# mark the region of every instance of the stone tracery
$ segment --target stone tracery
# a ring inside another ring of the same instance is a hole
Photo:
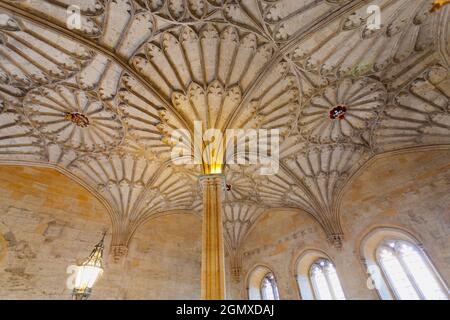
[[[422,145],[449,144],[449,111],[448,50],[432,36],[436,30],[449,30],[448,8],[437,14],[429,14],[429,1],[371,1],[381,6],[384,20],[381,30],[375,33],[365,27],[366,7],[353,1],[263,1],[153,1],[149,0],[79,1],[83,27],[79,30],[67,30],[65,25],[68,2],[51,0],[41,7],[31,0],[15,1],[9,0],[0,4],[0,160],[48,162],[65,167],[100,192],[110,204],[117,251],[122,253],[134,231],[142,221],[170,210],[199,211],[199,199],[195,176],[200,171],[198,167],[180,168],[167,166],[171,150],[170,135],[174,129],[192,130],[194,120],[201,120],[207,128],[279,128],[282,133],[282,164],[279,174],[259,178],[252,168],[226,174],[232,188],[224,205],[226,240],[236,266],[239,259],[239,246],[261,213],[268,208],[285,207],[305,210],[319,221],[333,244],[340,246],[343,236],[339,220],[340,193],[348,177],[368,159],[377,153]],[[86,128],[64,121],[66,116],[81,111],[90,120]],[[346,105],[345,118],[340,121],[331,121],[328,112],[338,105]],[[51,23],[65,30],[64,35],[39,21],[38,15],[46,16]],[[312,20],[320,20],[325,26],[319,31],[307,28]],[[94,44],[109,54],[96,53],[87,43]],[[337,20],[332,14],[348,8]],[[25,17],[20,17],[24,10],[31,13]]]

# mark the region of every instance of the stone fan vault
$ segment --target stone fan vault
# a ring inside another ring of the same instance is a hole
[[[234,278],[240,279],[242,244],[262,213],[274,208],[305,211],[319,223],[331,243],[337,247],[345,245],[345,235],[341,226],[341,200],[349,182],[361,173],[372,159],[412,150],[447,149],[450,145],[450,5],[431,13],[432,0],[387,0],[365,1],[337,0],[67,0],[1,0],[0,5],[0,163],[51,167],[80,183],[105,205],[112,221],[112,256],[117,262],[126,255],[128,246],[137,228],[149,219],[174,212],[202,215],[202,192],[198,180],[200,166],[175,166],[170,160],[172,130],[182,128],[193,131],[193,121],[200,120],[208,127],[224,130],[244,128],[280,129],[280,172],[271,176],[259,176],[257,166],[229,166],[225,168],[226,182],[230,187],[224,194],[222,204],[224,239]],[[370,3],[381,7],[382,24],[379,30],[368,29],[366,8]],[[79,5],[82,29],[69,29],[66,24],[68,5]]]

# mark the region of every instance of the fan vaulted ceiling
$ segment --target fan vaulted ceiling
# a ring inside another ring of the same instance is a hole
[[[442,148],[450,146],[450,5],[430,14],[431,0],[381,0],[371,1],[325,0],[0,0],[0,163],[47,166],[55,168],[81,183],[105,204],[111,216],[113,227],[113,251],[118,258],[123,255],[135,230],[149,218],[174,212],[201,213],[201,198],[197,179],[202,170],[197,166],[176,166],[170,160],[170,136],[173,129],[182,128],[192,131],[195,119],[215,128],[279,128],[281,133],[280,171],[272,176],[259,175],[257,166],[227,166],[226,179],[232,190],[227,191],[223,205],[226,242],[231,255],[237,255],[245,238],[261,214],[273,208],[307,211],[320,223],[331,242],[339,247],[343,237],[340,200],[349,180],[374,157],[417,148]],[[367,8],[371,3],[381,7],[382,25],[380,31],[367,28]],[[80,6],[81,30],[69,29],[66,25],[69,5]],[[346,106],[345,119],[330,119],[329,112],[337,106]]]

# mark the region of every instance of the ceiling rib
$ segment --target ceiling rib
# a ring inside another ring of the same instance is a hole
[[[367,0],[363,1],[359,0],[354,0],[340,7],[336,10],[332,11],[328,16],[322,19],[312,26],[308,26],[305,31],[299,32],[283,46],[279,48],[272,58],[269,63],[267,63],[264,69],[253,82],[240,103],[233,112],[226,122],[225,127],[229,127],[238,116],[242,106],[246,105],[253,92],[266,77],[267,73],[271,71],[276,66],[279,61],[305,38],[311,34],[316,32],[321,28],[325,26],[334,20],[342,16],[343,13],[349,12],[363,5]]]
[[[78,34],[40,17],[30,13],[24,10],[3,2],[0,2],[0,8],[26,19],[30,20],[44,27],[46,27],[56,31],[70,38],[78,41],[82,44],[107,57],[112,61],[118,64],[146,87],[151,92],[161,100],[166,108],[171,111],[186,128],[193,132],[193,130],[190,126],[174,107],[163,98],[160,93],[155,90],[148,83],[138,72],[129,65],[127,61],[117,55],[109,50],[91,40],[84,37]]]

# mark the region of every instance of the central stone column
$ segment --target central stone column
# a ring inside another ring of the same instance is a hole
[[[223,230],[221,211],[222,195],[225,184],[225,177],[220,174],[208,174],[200,177],[200,182],[203,194],[203,213],[202,236],[202,259],[201,282],[201,298],[205,300],[225,300],[225,272],[224,253]]]

